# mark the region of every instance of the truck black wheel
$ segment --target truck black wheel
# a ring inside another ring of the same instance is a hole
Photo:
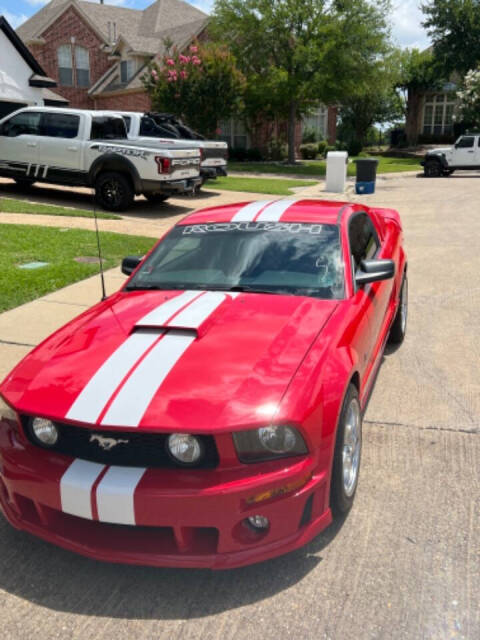
[[[430,160],[425,162],[424,169],[424,173],[425,177],[429,177],[431,178],[438,177],[442,176],[443,170],[441,165],[439,161],[435,160]]]
[[[28,189],[29,188],[35,183],[35,179],[25,178],[14,178],[15,183],[16,183],[19,187]]]
[[[145,193],[144,195],[147,200],[152,203],[160,203],[166,201],[169,197],[169,195],[162,194],[158,193],[154,193],[150,192],[151,193]]]
[[[123,174],[114,172],[106,172],[99,175],[95,183],[95,196],[97,201],[102,208],[111,211],[121,211],[129,208],[133,202],[134,196],[134,192],[132,186],[128,177]]]

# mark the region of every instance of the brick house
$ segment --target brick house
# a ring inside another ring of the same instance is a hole
[[[159,59],[165,54],[167,41],[182,51],[194,38],[204,38],[209,16],[183,0],[156,0],[144,10],[129,9],[123,7],[78,0],[52,0],[18,28],[17,32],[49,75],[57,81],[59,93],[67,99],[72,107],[85,108],[148,111],[151,107],[150,100],[142,85],[141,77],[151,59]],[[237,146],[261,146],[263,139],[269,135],[267,131],[255,133],[255,139],[245,133],[245,126],[238,120],[225,124],[225,136],[233,147],[236,138]],[[319,107],[315,122],[306,125],[317,129],[318,134],[334,143],[336,130],[336,112],[334,108]],[[298,128],[298,142],[305,123],[300,122]]]

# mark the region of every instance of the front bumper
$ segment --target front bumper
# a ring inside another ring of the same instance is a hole
[[[253,465],[241,470],[209,470],[194,471],[163,469],[147,469],[131,497],[135,524],[100,521],[96,501],[97,484],[91,488],[92,517],[81,517],[65,512],[60,489],[61,479],[74,461],[68,457],[39,449],[19,438],[13,428],[2,421],[0,425],[0,505],[8,521],[15,527],[29,532],[56,545],[99,560],[165,567],[199,567],[217,569],[233,568],[265,560],[302,546],[331,523],[331,515],[328,506],[328,486],[326,473],[315,474],[311,457],[299,459],[273,471],[259,474]],[[246,502],[253,495],[302,480],[306,482],[297,490],[252,506]],[[245,526],[244,519],[255,514],[265,515],[270,521],[270,528],[265,532],[257,533]]]
[[[226,167],[222,166],[212,167],[202,166],[200,170],[200,174],[204,182],[205,180],[211,179],[215,179],[219,176],[227,177],[227,172]]]

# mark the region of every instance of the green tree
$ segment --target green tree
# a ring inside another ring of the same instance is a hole
[[[467,72],[463,82],[463,86],[461,90],[457,92],[458,101],[457,112],[458,118],[469,125],[476,128],[480,128],[480,68]]]
[[[399,79],[396,86],[403,92],[404,97],[407,144],[414,147],[418,141],[418,131],[417,127],[422,105],[422,96],[425,90],[438,88],[444,81],[441,76],[432,52],[428,50],[423,52],[413,48],[398,53],[399,71]]]
[[[199,132],[209,137],[216,136],[219,121],[226,119],[240,111],[245,84],[244,76],[238,69],[233,55],[226,46],[214,43],[201,44],[193,44],[183,53],[176,49],[169,50],[159,64],[153,63],[142,79],[145,87],[151,99],[153,109],[173,113]]]
[[[320,102],[331,104],[341,101],[357,83],[365,78],[364,65],[383,52],[388,38],[388,30],[385,17],[388,13],[389,0],[380,0],[374,5],[366,0],[216,0],[210,33],[216,38],[229,43],[246,77],[251,95],[246,99],[247,116],[255,111],[288,119],[289,163],[295,161],[295,129],[298,118]]]
[[[343,100],[340,109],[342,140],[360,149],[366,144],[368,134],[374,124],[382,124],[393,121],[403,115],[403,106],[401,98],[396,89],[399,80],[398,59],[398,52],[394,51],[388,56],[382,57],[373,61],[368,65],[369,75],[368,81],[358,84]]]
[[[422,10],[426,18],[424,24],[433,43],[434,54],[447,78],[452,72],[457,71],[463,76],[468,70],[475,68],[480,62],[480,0],[432,0],[422,5]]]

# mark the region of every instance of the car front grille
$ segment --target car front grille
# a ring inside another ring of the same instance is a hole
[[[189,469],[211,469],[217,467],[219,459],[217,450],[213,436],[202,435],[197,436],[202,442],[204,446],[204,455],[197,465],[184,466],[175,462],[167,452],[166,442],[169,434],[157,433],[134,432],[123,430],[109,431],[86,428],[57,422],[55,423],[59,430],[59,438],[55,446],[43,448],[70,456],[102,464],[136,467]],[[30,425],[31,419],[26,415],[22,420],[25,433],[30,442],[36,446],[42,447],[32,434]],[[103,443],[109,444],[111,438],[117,443],[109,449],[102,448],[99,442],[103,439]]]
[[[206,159],[217,158],[221,158],[226,160],[228,156],[228,150],[225,148],[204,148],[202,157],[204,161]]]

